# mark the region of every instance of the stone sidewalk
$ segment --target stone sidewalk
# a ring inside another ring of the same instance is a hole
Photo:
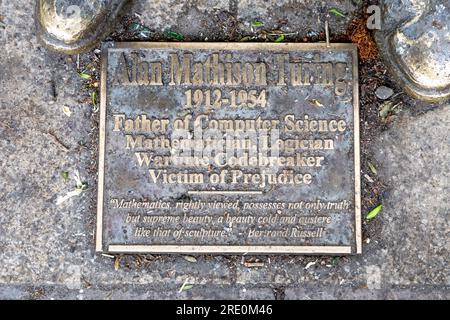
[[[388,299],[450,299],[449,251],[450,173],[450,107],[446,105],[429,106],[405,98],[402,111],[388,128],[373,137],[361,137],[371,141],[369,152],[377,165],[379,179],[387,186],[382,198],[384,209],[364,235],[364,255],[339,258],[315,257],[260,257],[265,267],[249,268],[244,265],[240,256],[198,256],[195,264],[178,255],[168,256],[122,257],[117,272],[114,267],[114,259],[94,254],[96,176],[95,167],[97,114],[86,101],[76,66],[76,58],[49,53],[36,41],[33,20],[33,9],[27,1],[0,1],[0,91],[0,299],[165,299],[172,298],[213,299],[217,298],[262,299]],[[275,9],[262,0],[228,1],[149,1],[134,1],[129,5],[130,15],[136,17],[156,35],[172,30],[183,33],[189,41],[212,41],[239,40],[236,35],[250,31],[249,21],[259,19],[272,28],[282,19],[288,20],[284,32],[298,32],[297,37],[316,35],[323,31],[324,16],[329,7],[338,7],[349,14],[345,19],[329,18],[333,38],[343,35],[350,19],[350,13],[356,10],[351,1],[320,1],[313,5],[306,1],[278,1]],[[65,182],[60,173],[65,170],[72,175],[76,169],[89,186],[85,192],[57,206],[56,199],[72,189],[73,181]],[[178,293],[184,281],[194,285],[192,289]],[[69,106],[73,114],[68,118],[62,111],[63,106]],[[81,59],[90,59],[95,55],[87,53]]]

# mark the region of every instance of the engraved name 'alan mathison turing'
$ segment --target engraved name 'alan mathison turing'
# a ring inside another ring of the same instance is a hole
[[[347,82],[345,78],[347,71],[347,63],[339,63],[321,62],[319,56],[315,63],[291,62],[289,54],[275,54],[273,63],[276,67],[272,71],[265,62],[226,62],[233,60],[233,54],[226,54],[222,61],[219,54],[211,54],[203,61],[194,61],[193,55],[189,53],[179,54],[170,54],[169,62],[153,61],[142,60],[138,54],[127,54],[121,53],[112,85],[154,85],[158,86],[167,85],[173,86],[178,85],[208,86],[212,85],[235,86],[265,86],[269,85],[284,86],[309,86],[313,85],[334,86],[336,95],[344,95],[347,89]],[[268,72],[275,72],[274,83],[269,83]],[[164,83],[164,70],[166,70],[169,79],[169,83]]]

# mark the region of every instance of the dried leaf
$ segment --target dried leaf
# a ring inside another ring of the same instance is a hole
[[[91,79],[92,76],[89,74],[82,72],[78,74],[80,75],[79,76],[84,79],[86,80]]]
[[[374,218],[378,215],[382,208],[382,204],[381,204],[376,207],[376,208],[369,212],[369,213],[366,218],[368,220],[370,220]]]
[[[183,256],[184,259],[189,262],[193,263],[197,263],[197,259],[195,257],[191,256]]]
[[[71,109],[69,107],[65,106],[63,108],[63,112],[66,116],[70,117],[72,113]]]
[[[309,269],[309,268],[317,263],[317,260],[313,262],[310,262],[306,265],[304,269],[306,270]]]
[[[251,40],[251,37],[250,36],[246,36],[242,38],[238,41],[242,42],[245,42]]]
[[[322,103],[316,99],[309,99],[308,102],[314,106],[318,107],[322,107],[321,108],[325,106]]]
[[[368,162],[368,164],[369,168],[374,175],[377,175],[377,170],[375,166],[370,162]]]
[[[282,34],[275,40],[276,43],[283,42],[285,40],[285,36],[286,35]]]
[[[395,103],[391,101],[387,101],[380,105],[379,110],[379,115],[382,119],[384,122],[388,117],[389,116],[398,112],[399,111],[395,109],[400,105],[400,103],[396,104],[393,104]]]
[[[78,170],[77,169],[74,173],[74,179],[76,183],[76,190],[78,190],[81,194],[81,191],[83,191],[87,189],[87,183],[82,181],[79,174]]]
[[[76,196],[80,195],[83,190],[78,188],[74,190],[69,192],[64,196],[58,196],[57,200],[56,201],[56,205],[59,205],[71,198],[75,196]]]
[[[119,257],[115,257],[114,266],[115,271],[117,271],[119,269],[120,265],[120,259]]]
[[[264,263],[260,262],[244,262],[244,266],[248,268],[264,267],[265,265]]]
[[[382,119],[386,119],[386,118],[394,105],[395,104],[391,101],[385,101],[379,108],[379,115]]]
[[[346,13],[341,10],[337,8],[332,8],[328,11],[332,14],[339,17],[345,17],[346,15]]]
[[[364,176],[368,182],[373,183],[374,181],[368,174],[364,174]]]
[[[251,26],[255,28],[264,26],[264,23],[263,23],[259,21],[252,21],[251,24]]]

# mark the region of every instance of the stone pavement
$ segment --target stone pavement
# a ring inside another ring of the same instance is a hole
[[[366,228],[364,254],[360,256],[337,258],[315,257],[260,257],[264,267],[249,268],[244,265],[240,256],[198,256],[195,264],[178,255],[168,256],[122,257],[117,272],[114,267],[114,259],[94,254],[95,201],[96,183],[95,167],[97,116],[81,94],[83,84],[77,73],[75,59],[47,52],[36,40],[31,6],[26,0],[10,1],[0,0],[0,93],[0,299],[166,299],[170,298],[309,299],[373,299],[450,298],[449,251],[450,173],[450,107],[446,105],[429,106],[406,98],[402,111],[388,129],[373,137],[361,137],[371,142],[369,151],[378,167],[379,178],[387,186],[382,198],[384,209],[373,222],[375,229]],[[190,40],[235,40],[226,24],[213,24],[222,15],[231,16],[241,30],[249,30],[248,20],[259,19],[269,25],[281,19],[289,20],[284,32],[299,31],[299,37],[323,31],[322,18],[329,8],[335,6],[349,13],[356,10],[351,1],[318,1],[313,5],[306,1],[277,1],[276,9],[270,8],[267,1],[259,0],[234,1],[149,1],[135,1],[128,7],[131,13],[138,13],[142,23],[157,34],[172,29],[185,35]],[[60,205],[55,204],[57,197],[71,190],[73,182],[65,182],[61,175],[62,170],[72,174],[76,169],[89,186],[86,191]],[[350,17],[339,19],[331,17],[330,26],[334,37],[344,33]],[[192,289],[178,293],[184,281],[194,285]],[[73,114],[68,118],[62,111],[63,106],[69,106]],[[81,59],[91,58],[92,54],[81,55]]]

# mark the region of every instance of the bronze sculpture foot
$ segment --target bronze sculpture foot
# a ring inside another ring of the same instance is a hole
[[[45,46],[54,51],[70,54],[80,53],[89,50],[105,37],[110,32],[115,20],[126,0],[38,0],[36,3],[36,20],[38,36],[45,45]]]
[[[450,98],[450,34],[448,22],[450,18],[450,5],[449,1],[431,0],[382,0],[382,30],[376,33],[376,39],[383,57],[391,73],[408,94],[425,101],[437,102],[446,100]]]

